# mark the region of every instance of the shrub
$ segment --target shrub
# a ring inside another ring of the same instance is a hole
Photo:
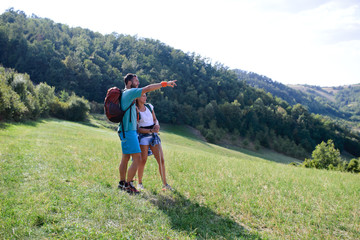
[[[10,112],[11,100],[10,102],[11,91],[12,91],[10,87],[6,84],[5,79],[1,74],[0,76],[0,120],[6,119],[10,118],[11,113]]]
[[[34,86],[29,77],[29,75],[25,74],[23,74],[13,73],[13,79],[11,82],[11,86],[12,88],[20,97],[21,102],[26,106],[27,110],[24,114],[26,115],[21,118],[28,118],[35,119],[39,117],[40,113],[40,111],[38,99],[35,90]]]
[[[290,166],[295,166],[295,167],[299,166],[299,163],[293,162],[289,163]]]
[[[67,120],[76,121],[85,121],[87,118],[90,107],[87,100],[83,98],[81,98],[73,94],[70,98],[68,107],[65,113],[66,118]]]
[[[28,112],[28,110],[24,103],[21,100],[19,95],[13,90],[11,86],[8,85],[8,82],[4,74],[0,74],[0,120],[11,120],[20,121],[25,119]]]
[[[88,101],[73,94],[70,97],[67,92],[63,91],[60,92],[60,100],[55,94],[55,88],[50,86],[45,83],[41,83],[35,87],[30,79],[29,75],[16,73],[14,70],[4,68],[0,66],[0,120],[10,120],[21,121],[29,119],[36,119],[41,116],[46,117],[51,116],[63,119],[75,121],[86,121],[90,107]],[[100,104],[97,105],[93,104],[95,106],[99,109]]]
[[[36,90],[39,101],[40,115],[43,117],[48,117],[50,113],[50,109],[51,105],[55,100],[55,88],[50,86],[45,83],[40,83],[40,84],[36,86]]]
[[[61,91],[60,92],[59,97],[62,102],[67,102],[70,98],[70,97],[69,93],[64,90],[63,90]]]
[[[215,143],[216,138],[214,132],[210,129],[206,130],[207,132],[205,136],[206,140],[211,143]]]
[[[92,100],[89,104],[90,108],[90,113],[104,114],[104,104],[95,102],[93,101]]]
[[[350,172],[357,173],[359,173],[360,171],[360,158],[357,159],[353,158],[355,159],[351,159],[351,161],[347,164],[347,168],[346,170]]]
[[[68,107],[68,103],[64,102],[61,102],[56,96],[54,100],[54,101],[49,104],[49,112],[50,116],[57,117],[55,118],[65,119],[65,117],[66,111]]]

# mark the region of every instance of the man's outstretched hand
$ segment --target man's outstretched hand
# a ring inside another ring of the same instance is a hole
[[[171,80],[173,81],[168,81],[167,83],[167,87],[172,87],[177,86],[176,83],[177,80]]]

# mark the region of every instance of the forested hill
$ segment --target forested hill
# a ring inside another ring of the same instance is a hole
[[[347,98],[338,90],[345,89],[342,87],[333,88],[331,91],[327,91],[319,87],[304,85],[293,85],[289,86],[275,81],[267,77],[252,72],[248,72],[237,69],[235,71],[240,80],[246,81],[250,85],[256,88],[264,89],[265,91],[269,92],[275,96],[279,97],[286,101],[291,105],[301,104],[306,107],[312,113],[325,115],[336,118],[349,119],[355,114],[360,113],[360,105],[349,105],[353,107],[352,111],[344,107],[338,107],[341,105],[346,105],[344,98]],[[355,101],[356,96],[350,95],[349,97]],[[358,106],[358,112],[355,111],[355,106]],[[339,97],[335,97],[337,92]]]
[[[262,90],[256,89],[239,80],[235,72],[220,64],[213,65],[207,60],[195,54],[189,54],[173,48],[157,40],[141,38],[114,33],[105,36],[87,29],[75,28],[34,16],[28,17],[22,12],[11,9],[0,15],[0,63],[5,67],[12,68],[21,73],[28,73],[32,81],[36,83],[45,82],[59,90],[73,91],[91,101],[103,102],[107,88],[114,86],[123,87],[123,76],[129,72],[138,74],[142,87],[156,81],[178,79],[178,87],[150,93],[148,98],[156,108],[156,113],[162,122],[187,124],[199,129],[208,141],[216,142],[228,135],[239,136],[248,141],[300,158],[306,156],[322,141],[333,139],[338,149],[349,152],[355,156],[360,156],[360,137],[337,125],[333,122],[311,114],[301,105],[292,106],[288,103]]]
[[[316,99],[319,99],[325,104],[333,105],[339,111],[344,112],[348,115],[350,115],[349,120],[360,122],[360,84],[355,84],[351,85],[347,85],[334,87],[323,87],[307,85],[288,85],[288,86],[305,94],[312,96]]]

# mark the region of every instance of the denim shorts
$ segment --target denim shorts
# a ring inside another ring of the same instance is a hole
[[[118,132],[119,138],[120,136],[122,150],[123,154],[129,154],[140,153],[141,151],[136,130],[132,130],[134,131],[125,131],[125,138],[123,138],[123,134],[120,130],[120,132]]]
[[[161,143],[161,141],[157,133],[147,134],[143,134],[139,133],[139,139],[140,145],[149,145],[154,146]]]

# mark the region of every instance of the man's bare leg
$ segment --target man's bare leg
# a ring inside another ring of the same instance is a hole
[[[133,179],[137,171],[139,163],[140,163],[141,159],[141,153],[134,153],[136,154],[132,154],[133,161],[127,172],[127,182],[131,182]]]
[[[121,164],[120,162],[119,169],[120,177],[120,181],[125,181],[126,177],[127,168],[129,159],[130,159],[131,154],[123,154],[122,157]]]

